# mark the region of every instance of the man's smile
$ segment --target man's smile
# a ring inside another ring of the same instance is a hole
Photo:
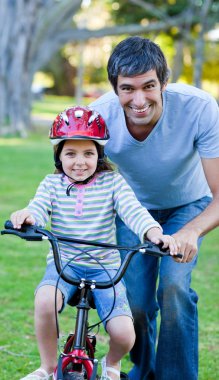
[[[133,112],[138,114],[145,113],[150,107],[150,105],[149,105],[145,106],[146,107],[139,109],[141,108],[136,108],[132,106],[129,106],[129,107]]]

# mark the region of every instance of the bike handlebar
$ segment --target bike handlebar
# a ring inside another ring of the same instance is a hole
[[[129,251],[113,279],[108,281],[102,282],[94,282],[95,287],[101,289],[105,289],[111,287],[113,282],[114,285],[119,282],[123,276],[133,256],[138,252],[139,252],[157,257],[162,257],[170,255],[169,251],[162,249],[160,245],[156,245],[149,241],[132,247],[129,247],[86,240],[81,239],[71,238],[64,236],[60,237],[45,229],[38,226],[34,225],[23,224],[21,229],[15,229],[12,223],[9,219],[7,222],[6,220],[4,227],[6,229],[1,231],[1,235],[8,234],[15,235],[19,237],[28,241],[37,241],[48,240],[50,243],[52,248],[54,259],[55,264],[57,271],[64,280],[69,283],[77,286],[81,284],[81,280],[79,280],[70,276],[66,273],[63,270],[60,258],[59,248],[58,241],[90,245],[91,246],[96,246],[104,248],[112,248],[120,250],[127,250]],[[174,257],[182,258],[182,254],[178,254]]]

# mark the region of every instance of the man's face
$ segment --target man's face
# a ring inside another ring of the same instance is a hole
[[[137,75],[132,77],[128,77],[118,76],[117,89],[117,94],[122,107],[123,107],[128,125],[137,126],[143,126],[152,127],[156,124],[160,117],[162,113],[162,93],[167,85],[164,85],[161,89],[161,85],[159,81],[155,70],[151,70],[143,74]]]

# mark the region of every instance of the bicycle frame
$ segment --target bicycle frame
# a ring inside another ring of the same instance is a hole
[[[158,257],[168,256],[169,252],[161,250],[160,247],[150,242],[146,242],[134,247],[127,247],[121,246],[66,237],[65,236],[59,237],[44,229],[36,226],[25,225],[19,230],[14,229],[11,221],[5,222],[5,230],[0,231],[2,235],[7,234],[12,234],[29,241],[41,241],[47,239],[50,243],[53,251],[54,259],[57,271],[64,281],[77,286],[80,290],[80,300],[77,306],[77,315],[76,320],[75,333],[70,335],[65,345],[64,350],[59,357],[58,364],[54,372],[53,379],[56,380],[83,380],[81,379],[93,380],[97,379],[97,374],[98,360],[94,357],[95,347],[95,343],[92,337],[88,335],[88,314],[91,307],[90,300],[90,296],[94,288],[104,289],[109,288],[118,283],[124,274],[132,258],[137,252],[146,253]],[[60,260],[59,247],[58,242],[61,241],[83,244],[100,247],[122,249],[128,251],[125,259],[121,265],[115,276],[111,281],[99,282],[83,279],[79,280],[73,278],[63,271],[63,268]],[[123,379],[128,379],[124,373]],[[177,257],[183,257],[179,253]],[[67,374],[64,373],[68,370]]]
[[[54,379],[56,380],[63,379],[63,373],[70,363],[73,371],[76,368],[78,373],[82,372],[84,367],[86,374],[88,380],[92,380],[96,379],[97,374],[98,360],[94,356],[95,346],[92,342],[92,337],[89,337],[87,330],[88,326],[88,314],[91,307],[89,301],[89,297],[92,290],[91,288],[92,286],[86,280],[82,280],[80,292],[81,293],[79,302],[76,306],[77,310],[77,314],[75,328],[75,333],[69,336],[65,345],[64,350],[61,354],[59,358],[57,367],[54,372]]]

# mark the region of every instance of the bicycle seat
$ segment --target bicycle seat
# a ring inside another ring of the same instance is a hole
[[[69,305],[72,307],[74,307],[78,305],[80,301],[80,297],[81,291],[80,289],[77,289],[76,293],[74,294],[68,302],[68,306]],[[90,291],[88,298],[88,301],[90,306],[92,309],[96,309],[96,307],[94,301],[93,295]]]

